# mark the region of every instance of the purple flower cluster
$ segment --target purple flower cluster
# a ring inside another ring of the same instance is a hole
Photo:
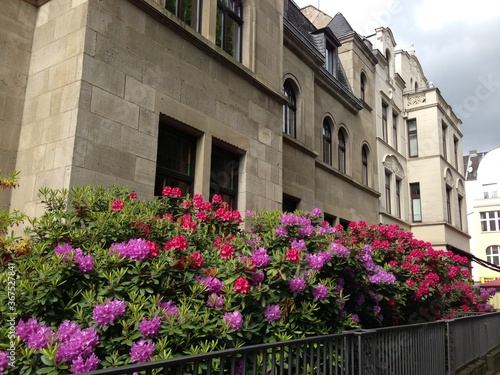
[[[377,272],[375,274],[368,276],[369,281],[375,284],[386,283],[394,283],[396,280],[396,276],[382,269],[378,268]]]
[[[253,273],[251,283],[254,286],[256,286],[263,282],[265,278],[265,275],[263,270],[257,270],[257,271]]]
[[[4,374],[3,373],[9,366],[9,353],[6,351],[4,351],[0,350],[0,374]]]
[[[275,230],[275,235],[279,237],[287,237],[288,235],[288,231],[285,227],[281,226],[278,226]]]
[[[96,323],[101,327],[109,324],[114,322],[118,318],[123,315],[126,309],[126,305],[124,301],[115,299],[106,303],[102,305],[98,305],[94,308],[93,313],[93,318]]]
[[[358,315],[357,314],[353,314],[352,313],[351,318],[355,324],[359,324],[360,323],[360,319]]]
[[[209,276],[205,277],[201,277],[196,280],[206,287],[207,287],[207,292],[209,293],[213,293],[220,294],[222,291],[224,287],[224,282],[217,278],[213,276]]]
[[[60,345],[57,350],[56,357],[55,356],[57,362],[69,361],[73,361],[79,358],[88,358],[92,353],[93,349],[99,342],[99,338],[95,329],[91,327],[84,330],[79,328],[77,323],[66,320],[59,327],[57,334]]]
[[[331,253],[327,251],[321,251],[316,254],[307,254],[306,257],[306,261],[307,261],[310,268],[314,270],[321,270],[324,265],[330,261],[331,261],[332,257]]]
[[[160,329],[161,323],[161,319],[157,316],[150,320],[144,318],[143,319],[139,325],[139,330],[141,333],[145,338],[149,338],[153,337],[157,335]]]
[[[166,302],[162,302],[158,303],[158,307],[163,310],[164,310],[164,315],[167,317],[173,317],[178,318],[179,316],[179,311],[178,307],[174,304],[172,300],[170,300]]]
[[[207,300],[207,306],[208,306],[212,308],[222,308],[224,303],[224,301],[223,297],[215,293],[211,293],[213,294],[210,294]]]
[[[301,292],[305,290],[306,286],[306,280],[297,276],[294,276],[289,282],[289,286],[291,291],[294,292]]]
[[[115,243],[110,246],[110,255],[118,254],[121,257],[136,260],[142,261],[148,259],[150,256],[150,248],[146,239],[131,239],[126,243]]]
[[[225,313],[223,317],[223,318],[226,323],[230,329],[239,330],[241,327],[243,323],[243,319],[242,315],[240,311],[233,311],[235,312]]]
[[[91,271],[94,267],[94,257],[89,254],[85,256],[80,248],[74,249],[71,245],[64,243],[66,244],[58,244],[54,249],[54,254],[62,256],[63,262],[68,262],[69,260],[68,256],[73,255],[74,260],[78,265],[79,270],[83,273],[87,273]]]
[[[272,305],[270,305],[266,306],[264,313],[267,322],[270,323],[279,320],[281,317],[280,306],[276,304]]]
[[[258,267],[265,267],[269,265],[270,261],[270,257],[267,253],[266,249],[262,247],[260,247],[260,248],[252,252],[252,256],[251,259],[256,263],[254,264]]]
[[[311,225],[311,221],[309,218],[293,214],[294,213],[284,213],[281,218],[281,222],[280,220],[281,225],[293,226],[297,225],[298,226],[304,227],[309,226]]]
[[[298,240],[294,239],[292,239],[291,244],[291,248],[294,249],[302,251],[305,251],[306,249],[306,244],[304,240],[302,239]]]
[[[341,257],[347,257],[350,255],[350,251],[347,248],[340,244],[336,243],[331,243],[330,247],[330,251],[334,254],[335,254]]]
[[[29,348],[40,350],[45,348],[56,339],[54,333],[50,328],[45,326],[38,323],[37,319],[31,318],[25,323],[21,318],[16,327],[16,332],[23,342],[27,344]]]
[[[80,356],[73,360],[71,368],[72,373],[83,373],[93,371],[97,369],[100,362],[100,361],[97,356],[93,353],[87,358],[85,360],[84,358]]]
[[[327,298],[328,294],[328,288],[324,285],[319,283],[317,287],[313,289],[312,293],[314,298],[321,300]]]
[[[155,343],[150,340],[139,339],[141,340],[133,343],[130,351],[130,355],[132,362],[137,362],[141,363],[143,362],[147,362],[153,354],[155,349]]]
[[[317,208],[313,208],[310,213],[313,216],[320,217],[322,216],[322,212],[321,209]]]

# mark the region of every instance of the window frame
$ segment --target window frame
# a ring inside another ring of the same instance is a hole
[[[408,154],[409,158],[418,157],[418,132],[417,123],[416,119],[411,119],[407,120],[408,142]],[[414,146],[412,146],[412,139],[414,142]],[[414,129],[410,128],[414,125]]]
[[[340,172],[345,173],[346,173],[347,168],[346,157],[347,152],[346,139],[343,129],[339,129],[338,136],[338,168]]]
[[[481,232],[499,232],[500,230],[500,211],[484,211],[480,213]],[[492,230],[493,225],[494,229]]]
[[[382,120],[382,138],[384,142],[388,143],[388,114],[389,106],[384,102],[382,102],[382,112],[381,116]]]
[[[330,166],[332,166],[333,161],[332,152],[332,132],[330,122],[326,117],[323,121],[322,133],[323,147],[323,162],[324,162]]]
[[[410,196],[412,211],[412,222],[422,222],[423,217],[422,212],[421,198],[420,187],[420,183],[411,183],[409,184],[410,188]],[[416,204],[418,201],[418,206],[419,212],[417,213],[415,209],[416,208]]]
[[[442,124],[442,141],[443,155],[445,160],[448,160],[447,151],[447,131],[448,127],[443,121]]]
[[[491,245],[486,248],[485,252],[486,256],[486,261],[489,263],[499,266],[500,264],[500,245]]]
[[[386,213],[388,214],[392,214],[391,195],[391,186],[392,174],[389,170],[385,170],[384,177],[385,175],[385,186],[384,184],[385,190],[385,199]]]
[[[360,77],[360,99],[364,102],[366,102],[366,84],[367,84],[366,80],[366,76],[364,72],[361,72]]]
[[[397,113],[395,112],[393,112],[392,117],[392,130],[393,146],[395,150],[398,150],[398,127],[399,117]]]
[[[224,201],[228,203],[229,208],[233,210],[237,208],[237,204],[240,172],[240,163],[241,155],[237,154],[215,144],[212,144],[210,171],[210,200],[215,193],[222,196]],[[215,181],[215,177],[219,177],[221,173],[228,173],[229,170],[229,176],[231,187],[226,187]],[[222,171],[218,170],[214,172],[214,163],[225,159],[226,165]],[[226,167],[230,161],[233,164],[229,167]],[[225,198],[227,197],[231,198],[229,202]]]
[[[401,205],[401,193],[402,179],[396,177],[396,217],[401,218],[402,214]]]
[[[238,61],[242,62],[243,22],[243,5],[241,0],[217,0],[217,15],[216,37],[215,39],[216,45],[232,56]],[[229,34],[227,29],[228,21],[234,22],[237,28],[237,37],[236,44],[232,42],[233,50],[236,46],[236,53],[228,51],[228,36]],[[218,29],[219,25],[219,16],[220,18],[220,34]]]
[[[451,203],[452,187],[448,185],[446,185],[446,220],[448,224],[452,225],[452,210]]]
[[[290,79],[288,79],[284,82],[283,87],[284,94],[287,98],[287,103],[283,105],[283,133],[289,135],[294,138],[296,138],[297,128],[297,97],[293,86]]]
[[[202,12],[203,0],[166,0],[165,5],[165,9],[173,14],[182,21],[187,24],[194,28],[197,32],[201,33],[202,21]],[[196,8],[196,12],[191,12],[191,21],[192,22],[187,22],[185,15],[183,15],[187,7],[186,4],[191,3],[191,10],[194,4]],[[174,4],[168,4],[173,1]],[[192,17],[193,14],[195,14],[195,18]],[[173,5],[173,9],[169,6]]]
[[[368,161],[368,150],[366,145],[363,145],[362,150],[361,161],[362,159],[362,184],[366,186],[370,185],[369,184],[369,180]]]
[[[164,123],[160,123],[158,137],[158,148],[156,162],[155,183],[154,188],[155,196],[160,196],[164,187],[166,186],[179,187],[178,182],[188,184],[186,191],[182,191],[183,194],[193,194],[194,188],[195,171],[196,151],[197,137]],[[167,142],[175,139],[182,140],[189,144],[187,167],[187,174],[171,169],[167,166],[159,164],[164,158],[160,158],[163,148],[171,149],[182,144],[181,142],[177,141],[172,144]],[[160,189],[159,178],[163,179]]]
[[[458,201],[458,205],[459,223],[458,221],[459,229],[462,230],[463,228],[463,196],[459,194],[458,195],[457,199]]]

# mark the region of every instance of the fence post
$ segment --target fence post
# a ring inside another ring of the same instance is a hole
[[[455,375],[455,343],[454,330],[452,324],[456,319],[451,319],[446,321],[446,347],[447,359],[446,357],[447,373],[449,375]]]

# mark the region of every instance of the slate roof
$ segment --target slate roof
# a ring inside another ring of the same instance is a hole
[[[471,152],[470,154],[463,157],[464,173],[465,181],[473,181],[477,180],[477,171],[480,163],[482,159],[488,152],[481,152],[479,153],[475,152]]]
[[[337,38],[341,38],[342,37],[356,32],[354,30],[349,23],[346,19],[342,14],[343,13],[337,13],[328,25],[328,26],[332,31]]]

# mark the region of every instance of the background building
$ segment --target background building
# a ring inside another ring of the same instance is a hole
[[[145,197],[154,197],[165,185],[178,186],[186,193],[200,193],[207,199],[216,193],[238,210],[280,209],[284,210],[322,208],[329,223],[346,225],[353,220],[364,220],[369,223],[396,223],[415,232],[416,237],[430,241],[436,247],[469,250],[464,217],[464,192],[461,162],[461,124],[438,91],[425,77],[414,51],[395,51],[396,41],[389,28],[380,28],[367,38],[356,33],[340,13],[333,18],[310,6],[301,11],[292,0],[109,0],[103,1],[5,0],[0,17],[0,45],[2,49],[0,91],[0,170],[20,170],[20,188],[0,195],[1,208],[18,209],[35,216],[42,207],[36,193],[40,187],[63,188],[92,184],[124,184]]]
[[[500,266],[500,148],[486,152],[471,151],[468,155],[463,157],[465,169],[467,200],[467,215],[471,239],[471,254],[495,266]],[[489,265],[474,264],[473,271],[474,282],[478,284],[500,278],[499,270]],[[496,283],[495,287],[500,287],[500,284]],[[500,307],[500,302],[496,305]]]

